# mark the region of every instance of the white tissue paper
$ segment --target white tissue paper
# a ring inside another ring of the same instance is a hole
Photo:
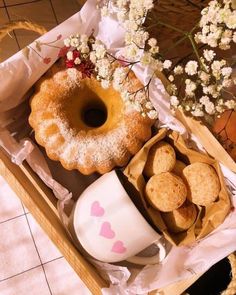
[[[72,202],[72,195],[75,200],[80,194],[98,176],[84,176],[77,172],[65,171],[59,164],[48,159],[43,151],[30,139],[31,131],[27,121],[29,110],[28,100],[32,86],[50,67],[58,58],[59,48],[63,47],[63,39],[74,33],[90,33],[95,30],[94,35],[105,43],[108,49],[114,54],[119,55],[124,44],[124,30],[114,17],[106,17],[101,20],[100,11],[96,9],[96,0],[88,0],[81,10],[73,16],[41,37],[24,49],[0,64],[0,144],[8,153],[14,163],[19,164],[26,160],[31,167],[53,192],[58,199],[58,207],[62,220],[67,223],[66,217],[63,210],[65,203]],[[152,290],[159,289],[178,281],[189,278],[194,274],[199,274],[205,272],[215,263],[236,250],[236,213],[233,209],[222,225],[209,235],[200,241],[188,247],[173,247],[166,258],[160,263],[156,265],[148,265],[142,268],[130,268],[104,263],[90,259],[104,278],[110,280],[110,287],[102,290],[103,294],[115,295],[120,294],[130,295],[135,294],[146,294]],[[150,97],[159,114],[159,119],[162,126],[170,128],[190,137],[184,127],[172,114],[170,110],[169,97],[161,81],[155,77],[150,86]],[[221,164],[222,170],[232,196],[232,205],[236,207],[236,175]],[[134,65],[133,70],[144,85],[149,81],[151,72],[139,65]],[[39,45],[41,50],[37,52]],[[197,141],[198,147],[202,148]]]

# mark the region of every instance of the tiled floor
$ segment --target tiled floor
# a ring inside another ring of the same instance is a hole
[[[87,295],[91,294],[54,245],[45,234],[29,212],[23,206],[16,195],[12,191],[0,175],[0,267],[0,294],[5,295]]]
[[[91,294],[57,249],[45,234],[25,207],[0,176],[0,295],[86,295]],[[48,30],[72,15],[80,9],[79,1],[71,0],[27,0],[0,0],[0,26],[12,20],[20,20],[25,19],[30,20],[42,25]],[[6,37],[0,43],[0,61],[4,60],[35,39],[38,35],[28,31],[18,30]]]
[[[81,5],[84,1],[78,0],[34,0],[0,0],[0,26],[14,20],[27,20],[32,21],[44,26],[48,31],[52,28],[74,14],[80,9]],[[38,37],[37,33],[32,32],[24,30],[17,30],[10,35],[5,37],[0,43],[0,61],[2,61],[10,56],[16,52],[20,48],[22,48]]]

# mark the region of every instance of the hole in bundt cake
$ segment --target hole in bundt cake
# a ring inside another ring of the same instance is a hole
[[[92,127],[99,127],[103,125],[106,122],[107,118],[107,110],[105,104],[101,101],[97,101],[95,102],[91,102],[87,105],[85,107],[83,111],[82,112],[82,119],[87,126]]]

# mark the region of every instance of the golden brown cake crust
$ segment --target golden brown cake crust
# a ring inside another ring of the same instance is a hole
[[[186,199],[187,193],[187,189],[182,179],[174,174],[169,172],[165,172],[151,177],[148,182],[145,190],[147,198],[153,207],[163,212],[169,212],[180,207]]]
[[[143,117],[139,112],[133,110],[129,110],[125,105],[119,93],[111,87],[108,89],[103,89],[98,81],[93,78],[89,78],[81,79],[81,74],[75,69],[65,69],[61,62],[57,62],[36,84],[36,90],[31,100],[31,113],[29,118],[29,122],[35,132],[36,141],[41,145],[45,147],[47,154],[52,160],[59,160],[66,169],[77,169],[84,174],[90,174],[94,172],[105,173],[117,166],[122,166],[126,165],[131,156],[139,150],[145,141],[149,139],[151,135],[151,126],[155,122],[147,117]],[[101,126],[95,127],[88,126],[84,119],[83,111],[90,107],[102,108],[107,114],[106,121]],[[140,88],[140,83],[133,73],[130,78],[128,88],[134,90]]]

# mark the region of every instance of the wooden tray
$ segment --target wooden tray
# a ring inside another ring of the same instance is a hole
[[[207,152],[207,153],[235,173],[236,173],[236,164],[235,162],[215,137],[206,126],[201,123],[201,122],[189,117],[185,116],[182,112],[178,111],[176,113],[176,117],[180,120],[189,132],[195,135]]]
[[[79,252],[67,234],[59,218],[56,206],[57,200],[50,189],[45,185],[26,163],[19,166],[11,162],[4,150],[0,148],[0,173],[5,179],[24,204],[52,241],[61,252],[72,267],[92,293],[93,294],[98,295],[102,294],[101,289],[108,286],[108,282],[102,279],[97,271]],[[151,292],[150,295],[156,295],[160,292],[164,295],[179,295],[198,279],[201,275],[196,275],[185,281],[181,281],[166,287],[164,289]]]

